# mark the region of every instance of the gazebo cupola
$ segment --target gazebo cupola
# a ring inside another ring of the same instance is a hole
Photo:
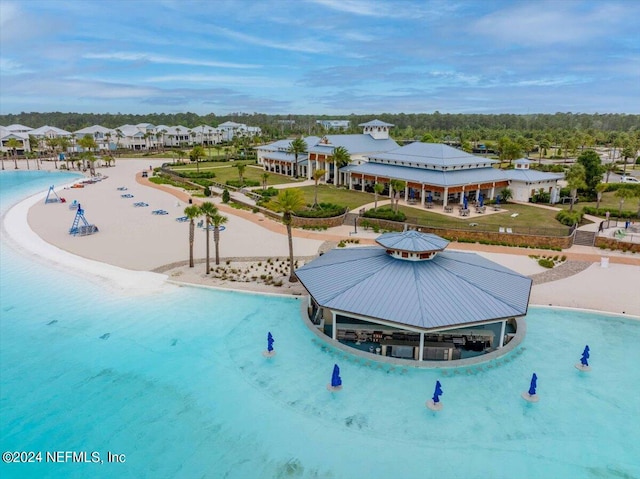
[[[377,243],[386,249],[386,253],[392,257],[397,259],[409,261],[423,261],[432,259],[437,253],[444,250],[449,243],[449,241],[431,233],[421,233],[413,230],[399,233],[386,233],[380,236],[376,240]]]

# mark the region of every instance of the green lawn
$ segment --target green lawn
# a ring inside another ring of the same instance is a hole
[[[229,180],[239,180],[237,165],[242,164],[247,165],[243,175],[245,179],[257,181],[262,183],[262,175],[264,172],[264,168],[255,166],[252,161],[235,161],[231,163],[227,162],[201,162],[199,166],[200,171],[213,172],[217,175],[213,180],[219,183],[225,183]],[[267,185],[287,184],[297,182],[296,180],[284,175],[280,175],[275,173],[270,173],[267,181]],[[196,164],[188,164],[170,168],[175,171],[188,171],[192,172],[197,170]]]
[[[370,203],[374,201],[374,195],[369,193],[365,193],[353,190],[349,190],[326,185],[318,185],[318,203],[330,203],[338,205],[345,206],[351,210],[357,210],[363,205]],[[305,200],[307,204],[313,204],[315,191],[315,186],[307,186],[299,188],[304,194]]]
[[[615,192],[605,192],[600,203],[600,209],[608,209],[612,215],[618,215],[620,204],[620,199],[615,196]],[[630,199],[626,199],[623,205],[622,211],[637,212],[638,210],[639,198],[632,198]],[[575,210],[581,211],[583,207],[591,207],[595,208],[598,202],[585,202],[581,201],[573,205]],[[556,205],[568,210],[570,206],[568,203],[563,205]]]
[[[471,218],[464,218],[459,216],[455,206],[453,215],[445,215],[411,207],[400,206],[399,210],[407,215],[407,221],[434,227],[471,229],[497,232],[500,227],[511,228],[513,233],[551,235],[562,235],[567,234],[568,228],[560,223],[555,219],[556,211],[520,204],[507,204],[502,206],[501,212],[482,216],[478,215]],[[519,214],[515,218],[510,215],[515,213]],[[470,226],[474,222],[477,226]],[[437,205],[433,208],[442,208]]]

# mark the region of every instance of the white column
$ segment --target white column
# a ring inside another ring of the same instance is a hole
[[[419,352],[418,359],[419,361],[423,361],[424,347],[424,334],[422,331],[420,334]]]
[[[493,182],[490,194],[490,199],[493,200],[495,195],[495,182]]]
[[[504,321],[502,321],[501,328],[500,339],[498,348],[502,348],[504,344],[504,340],[506,324],[506,320]]]
[[[311,180],[312,166],[311,160],[309,156],[308,158],[307,165],[307,179],[310,180]]]
[[[423,183],[421,186],[421,204],[424,208],[425,204],[425,188]]]
[[[362,174],[361,187],[361,191],[364,192],[365,190],[365,181],[364,174]]]
[[[337,164],[334,160],[333,164],[334,172],[334,184],[336,187],[339,183],[338,172],[337,168]],[[327,167],[327,172],[325,176],[325,181],[329,179],[329,170]]]
[[[408,195],[409,189],[408,184],[405,188],[404,193],[404,201],[407,202],[408,200]]]
[[[349,186],[349,190],[352,190],[353,188],[353,182],[352,175],[350,172],[348,175],[349,180],[348,181]]]
[[[462,194],[461,192],[459,204],[462,205],[463,205],[465,194],[465,187],[463,184],[462,190]]]
[[[448,187],[446,187],[444,188],[443,197],[443,207],[448,205]]]
[[[332,338],[333,340],[337,340],[337,322],[336,315],[335,311],[332,311],[332,318],[333,322],[332,333]]]

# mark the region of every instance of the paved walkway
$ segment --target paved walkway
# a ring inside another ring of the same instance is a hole
[[[575,245],[561,252],[566,256],[569,262],[582,262],[595,263],[600,262],[603,256],[608,257],[611,263],[623,264],[640,266],[640,255],[618,251],[607,251],[594,247]],[[324,231],[316,231],[297,229],[293,229],[293,236],[303,238],[337,242],[344,240],[357,240],[361,244],[375,244],[375,239],[379,234],[359,228],[356,234],[354,226],[343,225]],[[532,255],[550,255],[550,250],[512,247],[493,245],[482,245],[478,243],[459,243],[453,242],[451,245],[452,249],[470,251],[481,251],[495,253],[527,256]],[[215,204],[222,212],[238,216],[255,223],[271,231],[282,234],[286,234],[286,228],[283,224],[261,214],[234,208],[222,203],[216,198]],[[173,195],[186,204],[190,198],[194,204],[201,204],[204,200],[200,198],[192,197],[183,190],[169,185],[158,185],[150,182],[148,178],[142,178],[141,174],[136,174],[136,181],[140,184],[154,188],[160,189]],[[242,201],[247,202],[246,197],[242,194]],[[363,206],[366,207],[373,207],[373,203]],[[379,200],[378,207],[383,203]],[[294,186],[300,186],[297,182]]]

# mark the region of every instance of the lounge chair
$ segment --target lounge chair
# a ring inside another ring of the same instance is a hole
[[[499,233],[505,233],[505,228],[503,227],[499,227]]]
[[[147,203],[143,202],[138,202],[133,204],[134,207],[148,207],[149,205]]]
[[[185,222],[189,221],[188,217],[186,216],[180,216],[182,217],[178,217],[177,216],[176,221],[181,222]]]
[[[156,210],[152,211],[152,214],[157,215],[168,215],[168,212],[165,210],[163,210],[159,209],[161,210]]]
[[[118,187],[117,190],[120,191],[124,191],[128,190],[128,188],[124,186],[120,186],[122,187]]]
[[[124,194],[120,196],[122,197],[120,198],[132,198],[135,196],[131,194]]]
[[[506,228],[506,233],[511,234],[513,233],[512,228]]]

